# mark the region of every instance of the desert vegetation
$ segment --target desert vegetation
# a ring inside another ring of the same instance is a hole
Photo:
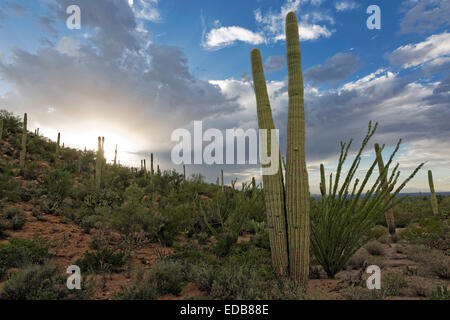
[[[286,19],[287,54],[289,77],[289,114],[285,174],[281,166],[275,175],[264,175],[262,184],[233,181],[229,187],[223,184],[223,170],[216,184],[206,183],[200,174],[186,176],[186,171],[161,170],[151,154],[149,169],[144,158],[139,169],[120,165],[116,149],[114,161],[107,163],[104,153],[105,137],[98,137],[98,150],[77,150],[61,145],[61,133],[54,142],[38,133],[27,131],[27,115],[21,118],[6,111],[0,111],[0,298],[5,300],[68,299],[379,299],[449,299],[450,269],[450,196],[435,194],[432,172],[428,172],[431,196],[401,196],[400,192],[415,175],[423,173],[422,164],[400,182],[398,165],[393,164],[401,139],[388,159],[381,159],[382,146],[375,144],[375,159],[362,177],[358,171],[362,155],[379,125],[371,123],[347,170],[342,169],[350,155],[351,142],[342,143],[336,171],[327,177],[321,164],[320,198],[310,196],[305,154],[305,128],[302,78],[298,29],[295,14],[289,13]],[[261,53],[256,49],[250,52],[259,128],[275,129],[265,82]],[[78,265],[82,273],[82,290],[69,290],[66,286],[68,265]],[[368,290],[366,267],[375,264],[382,269],[381,290]]]

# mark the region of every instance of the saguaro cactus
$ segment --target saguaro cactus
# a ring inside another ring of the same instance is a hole
[[[56,156],[58,156],[60,147],[60,132],[58,132],[57,140],[56,149]]]
[[[384,163],[383,161],[380,148],[378,144],[374,144],[376,145],[374,146],[380,175],[384,172],[383,177],[381,177],[383,190],[386,191],[388,187],[387,174],[389,173],[385,172],[384,173],[385,169]],[[393,235],[395,234],[395,223],[394,218],[393,209],[391,206],[385,213],[386,222],[390,234]],[[388,192],[385,197],[385,202],[389,202],[390,194]]]
[[[154,175],[154,162],[153,158],[154,160],[153,156],[153,153],[151,153],[151,175]]]
[[[286,225],[284,190],[281,165],[275,174],[271,175],[262,175],[263,182],[269,232],[269,239],[271,248],[272,262],[274,268],[277,273],[285,276],[288,272],[288,253]],[[270,105],[263,68],[261,55],[258,49],[251,50],[251,59],[254,88],[256,99],[258,123],[259,129],[263,129],[267,130],[267,150],[271,150],[271,137],[270,139],[271,129],[275,128]]]
[[[432,171],[430,170],[428,170],[428,179],[430,190],[430,198],[433,215],[437,216],[439,215],[438,204],[433,181]]]
[[[102,141],[101,137],[98,137],[98,150],[96,159],[95,178],[96,183],[97,187],[100,187],[102,183],[102,167],[103,163],[102,148]]]
[[[326,195],[326,190],[325,173],[323,164],[320,164],[320,175],[321,179],[320,186],[320,190],[322,197],[325,197]]]
[[[299,41],[298,25],[295,13],[289,12],[286,18],[286,41],[288,76],[288,91],[289,101],[287,131],[286,190],[286,212],[288,228],[289,253],[290,269],[291,276],[299,283],[305,285],[309,277],[309,257],[310,235],[310,201],[308,177],[305,155],[305,133],[304,94]]]
[[[26,152],[27,136],[27,113],[25,113],[24,116],[23,123],[22,142],[22,148],[20,154],[19,164],[22,169],[25,165]]]
[[[3,119],[0,119],[0,142],[2,140],[3,126]]]
[[[115,167],[117,163],[117,145],[116,143],[115,149],[114,164]]]
[[[186,181],[186,169],[184,163],[183,166],[183,181]]]
[[[289,83],[288,88],[289,104],[287,130],[287,144],[286,183],[284,187],[281,165],[275,175],[263,175],[263,181],[266,204],[268,214],[269,236],[271,244],[273,263],[276,270],[281,273],[288,268],[290,274],[297,283],[305,288],[309,275],[309,266],[310,226],[309,222],[310,200],[308,177],[306,166],[305,151],[305,123],[303,93],[303,83],[301,67],[301,59],[297,19],[294,13],[290,11],[286,18],[286,41]],[[251,53],[252,61],[252,69],[255,93],[257,104],[258,122],[260,129],[274,129],[274,125],[263,70],[260,52],[255,48]],[[270,137],[267,149],[270,150]]]

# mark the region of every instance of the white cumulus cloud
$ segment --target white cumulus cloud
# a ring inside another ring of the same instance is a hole
[[[238,26],[232,26],[228,27],[221,27],[210,30],[205,36],[203,43],[203,46],[208,49],[218,49],[232,44],[237,41],[241,41],[247,43],[256,45],[264,42],[265,41],[264,37],[260,34]]]

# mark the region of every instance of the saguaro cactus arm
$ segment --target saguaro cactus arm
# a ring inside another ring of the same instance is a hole
[[[284,191],[281,166],[280,165],[275,175],[263,175],[263,182],[267,215],[267,219],[269,228],[269,238],[271,249],[273,267],[278,274],[287,275],[289,265],[287,240],[285,206]],[[253,80],[257,106],[257,112],[259,129],[263,129],[267,130],[267,150],[271,150],[271,137],[270,139],[271,129],[275,129],[270,105],[263,68],[261,55],[258,49],[251,50],[251,59]]]
[[[383,174],[383,177],[381,177],[382,181],[383,190],[386,191],[388,187],[387,174],[387,170],[385,173],[385,168],[383,160],[381,153],[381,150],[378,144],[375,144],[375,151],[377,159],[377,162],[379,170],[379,175]],[[387,222],[388,229],[390,234],[393,235],[395,234],[395,225],[393,209],[391,205],[389,205],[393,202],[388,199],[390,199],[390,195],[391,194],[387,193],[385,198],[385,202],[387,205],[388,203],[390,208],[385,212],[386,224]]]
[[[286,204],[286,209],[288,229],[290,274],[299,285],[306,286],[309,275],[310,217],[310,201],[308,175],[306,166],[305,153],[305,118],[303,93],[304,95],[301,65],[301,57],[299,40],[298,25],[295,13],[289,12],[286,17],[286,41],[288,76],[288,90],[289,102],[287,132]]]
[[[325,176],[324,165],[322,164],[320,164],[320,176],[321,180],[320,185],[320,190],[322,197],[325,197],[326,195],[326,187]]]
[[[438,216],[439,214],[437,198],[435,192],[434,184],[433,180],[432,171],[430,170],[428,170],[428,178],[430,190],[430,198],[433,215],[434,215]]]

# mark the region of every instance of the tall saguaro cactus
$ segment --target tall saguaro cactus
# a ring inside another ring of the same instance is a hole
[[[309,220],[310,210],[310,199],[308,177],[305,155],[305,120],[303,94],[303,81],[301,67],[301,57],[299,43],[298,25],[295,13],[289,12],[286,17],[286,39],[288,74],[288,91],[289,101],[287,131],[287,157],[285,166],[286,172],[286,181],[284,185],[281,167],[279,167],[277,173],[272,175],[263,175],[263,181],[267,212],[268,216],[269,234],[272,252],[272,258],[275,269],[282,274],[288,271],[292,278],[301,286],[305,287],[309,276],[309,262],[310,228]],[[272,116],[263,69],[261,56],[259,50],[255,49],[251,52],[254,87],[257,105],[258,121],[260,129],[270,130],[275,128]],[[267,150],[271,150],[269,135]]]
[[[381,150],[378,144],[374,144],[376,145],[374,146],[380,175],[384,172],[382,179],[382,186],[384,191],[386,191],[388,187],[387,172],[385,172],[385,168],[381,153]],[[388,192],[385,197],[385,202],[391,206],[390,207],[385,213],[386,223],[390,234],[393,235],[395,234],[395,225],[393,209],[391,205],[390,196]]]
[[[60,132],[58,132],[57,140],[56,149],[56,156],[58,156],[60,147]]]
[[[275,175],[262,175],[263,182],[269,232],[269,238],[271,249],[273,267],[278,274],[283,275],[287,275],[289,267],[286,225],[284,190],[281,166],[280,165]],[[251,59],[254,88],[256,98],[258,122],[259,128],[267,130],[267,150],[271,150],[271,129],[275,129],[266,84],[261,55],[258,49],[251,50]]]
[[[295,13],[289,12],[286,17],[286,41],[288,76],[288,90],[289,102],[287,132],[286,191],[286,212],[288,229],[290,272],[294,279],[301,284],[305,285],[309,276],[310,216],[310,201],[308,177],[305,155],[305,131],[304,94],[302,73],[301,66],[301,57],[299,40],[298,25]]]
[[[22,142],[22,148],[20,154],[19,164],[22,169],[25,165],[26,152],[27,136],[27,113],[25,113],[24,116],[23,123]]]
[[[428,178],[430,190],[430,198],[433,215],[437,216],[439,215],[438,204],[433,181],[432,171],[430,170],[428,170]]]

